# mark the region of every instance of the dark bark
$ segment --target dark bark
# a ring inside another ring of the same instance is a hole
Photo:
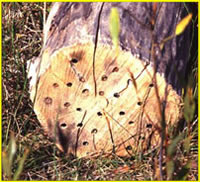
[[[186,9],[184,3],[157,3],[157,7],[155,11],[153,9],[155,5],[151,3],[127,2],[107,3],[62,3],[59,8],[59,9],[53,18],[47,40],[44,48],[49,47],[52,52],[62,47],[84,42],[91,41],[95,44],[95,40],[98,32],[99,32],[97,46],[100,43],[112,45],[109,29],[109,21],[110,9],[113,7],[117,7],[120,15],[120,35],[119,39],[121,48],[132,52],[132,54],[137,56],[143,61],[148,61],[153,62],[151,51],[153,42],[155,43],[159,43],[164,39],[174,33],[176,26],[180,20],[188,14]],[[164,48],[161,50],[157,48],[155,51],[155,56],[157,71],[164,74],[166,81],[171,84],[176,91],[180,94],[181,88],[182,88],[181,81],[185,76],[185,72],[188,61],[190,41],[190,33],[191,28],[190,24],[182,34],[166,42]],[[103,8],[102,12],[100,12],[102,5]],[[100,16],[100,22],[97,21]],[[155,20],[155,24],[151,22]],[[96,31],[98,27],[100,31]]]
[[[165,38],[173,34],[178,23],[181,19],[187,15],[187,12],[184,6],[184,3],[157,3],[156,11],[153,10],[153,3],[141,3],[133,2],[127,3],[104,3],[102,11],[100,15],[99,30],[100,33],[98,43],[112,44],[109,29],[109,19],[110,9],[113,7],[117,7],[120,15],[120,22],[121,30],[119,39],[121,48],[126,50],[130,50],[133,55],[139,56],[140,60],[153,62],[150,51],[153,43],[160,43]],[[69,46],[74,44],[92,40],[95,44],[96,32],[97,34],[98,17],[103,3],[73,3],[62,3],[52,21],[50,29],[50,33],[45,46],[51,48],[52,52],[64,46]],[[156,56],[157,71],[163,73],[168,83],[172,84],[173,88],[180,94],[181,88],[181,81],[184,77],[188,60],[190,41],[190,32],[191,26],[189,25],[184,32],[180,35],[167,42],[162,50],[159,49],[155,50]],[[81,34],[80,31],[86,31],[88,35]],[[152,20],[156,20],[153,26]],[[82,30],[84,26],[86,30]]]

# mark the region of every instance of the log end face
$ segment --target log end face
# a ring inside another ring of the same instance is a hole
[[[34,108],[39,120],[47,133],[54,139],[59,149],[68,154],[71,153],[80,157],[91,155],[110,154],[114,152],[118,155],[123,156],[127,156],[133,151],[147,149],[149,145],[154,146],[158,144],[160,140],[160,133],[159,105],[156,99],[155,87],[152,83],[153,69],[150,65],[146,65],[141,60],[134,58],[130,52],[120,51],[117,57],[114,49],[104,45],[99,45],[96,52],[95,73],[97,95],[95,96],[95,92],[93,70],[93,44],[84,44],[64,48],[58,51],[50,57],[43,57],[42,64],[46,69],[40,77]],[[156,74],[159,93],[162,102],[166,101],[166,123],[175,124],[180,116],[180,106],[181,98],[171,87],[160,74]],[[50,63],[47,69],[46,65],[47,58]],[[138,144],[142,144],[142,148],[138,149]],[[168,96],[165,100],[166,90]],[[33,96],[35,91],[32,91]]]

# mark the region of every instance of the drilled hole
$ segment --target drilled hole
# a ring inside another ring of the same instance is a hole
[[[142,102],[141,103],[140,101],[136,103],[140,106],[142,105]]]
[[[82,109],[80,108],[76,108],[77,111],[82,111]]]
[[[129,123],[130,125],[134,123],[133,121],[129,121]]]
[[[77,126],[78,127],[82,127],[84,125],[82,123],[78,123]]]
[[[120,115],[125,115],[125,112],[124,111],[120,111],[119,114]]]
[[[130,145],[126,147],[126,150],[132,150],[132,147]]]
[[[119,70],[119,68],[118,67],[114,67],[112,71],[113,72],[118,72]]]
[[[78,60],[74,58],[70,61],[73,63],[78,63]]]
[[[117,98],[121,97],[120,96],[120,94],[118,93],[114,93],[114,95],[113,96]]]
[[[86,141],[84,141],[83,144],[85,146],[87,146],[89,143]]]
[[[103,75],[101,79],[102,81],[106,81],[108,77],[105,75]]]
[[[89,89],[83,89],[82,92],[82,94],[88,94],[89,93]]]
[[[96,134],[98,131],[95,127],[91,132],[92,134]]]
[[[85,81],[84,77],[80,77],[79,80],[79,81],[84,82],[85,82]]]
[[[47,96],[44,100],[45,104],[49,105],[52,104],[52,98],[48,97]]]
[[[102,113],[101,112],[97,112],[97,114],[98,116],[102,116]]]
[[[67,127],[67,124],[64,122],[60,124],[60,127],[63,129]]]
[[[104,95],[104,91],[99,91],[99,95],[102,96]]]
[[[146,127],[148,128],[152,128],[152,124],[147,124]]]
[[[59,86],[58,83],[53,83],[53,87],[57,88]]]
[[[69,107],[70,105],[69,101],[68,103],[67,101],[65,104],[64,102],[64,107]]]
[[[66,85],[69,87],[73,86],[72,85],[71,81],[70,83],[69,81]]]
[[[150,86],[148,87],[153,87],[155,85],[152,83],[148,85]]]

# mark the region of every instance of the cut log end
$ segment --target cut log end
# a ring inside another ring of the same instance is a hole
[[[165,114],[165,121],[168,127],[177,123],[181,116],[181,98],[172,88],[160,74],[156,72],[156,77],[157,83],[153,82],[154,69],[152,65],[140,60],[135,57],[128,51],[119,50],[117,56],[115,50],[111,46],[98,44],[95,55],[95,59],[93,59],[94,53],[94,45],[92,42],[85,44],[79,44],[62,48],[56,51],[51,56],[47,48],[44,52],[41,62],[40,77],[38,84],[34,84],[31,89],[31,98],[34,102],[34,109],[42,126],[49,135],[54,138],[59,149],[67,153],[71,153],[79,157],[91,155],[110,154],[113,152],[121,156],[128,156],[132,151],[139,150],[144,150],[150,146],[156,146],[160,143],[161,122],[160,107]],[[158,88],[159,102],[156,96],[156,86]]]
[[[34,109],[42,126],[49,136],[53,138],[59,149],[68,154],[71,153],[79,157],[104,154],[108,155],[115,153],[121,156],[131,155],[134,151],[144,151],[149,148],[158,146],[161,140],[161,134],[164,120],[166,125],[166,132],[171,126],[175,126],[182,116],[182,102],[180,92],[182,88],[180,84],[180,75],[184,75],[188,59],[188,52],[190,43],[189,28],[180,35],[169,40],[160,51],[159,46],[154,50],[154,46],[159,44],[172,34],[185,11],[184,3],[157,3],[157,10],[153,9],[155,16],[151,16],[153,3],[71,3],[55,3],[46,24],[44,34],[44,43],[41,55],[31,66],[29,77],[33,77],[30,83],[31,97],[34,104]],[[118,51],[112,48],[112,42],[109,29],[109,15],[112,7],[118,8],[120,25],[119,40],[119,47]],[[139,59],[132,55],[139,55]],[[155,73],[153,68],[157,69]]]

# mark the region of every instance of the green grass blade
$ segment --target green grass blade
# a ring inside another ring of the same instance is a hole
[[[19,162],[19,164],[17,170],[14,175],[13,180],[15,181],[19,179],[21,173],[22,173],[25,161],[28,155],[29,151],[29,149],[25,149],[24,155],[23,156]]]
[[[115,47],[116,49],[118,46],[119,37],[120,27],[120,21],[119,14],[117,8],[113,8],[111,9],[110,18],[109,27],[112,40],[113,44]]]

